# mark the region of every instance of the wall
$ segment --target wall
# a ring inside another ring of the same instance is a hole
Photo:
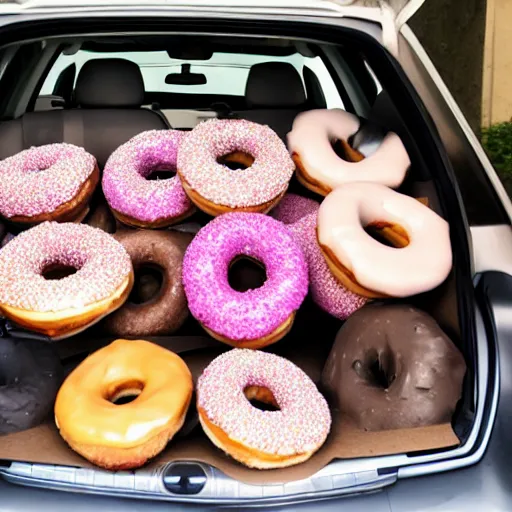
[[[512,0],[487,0],[487,21],[483,80],[482,107],[482,126],[488,126],[495,123],[512,120]]]
[[[481,121],[483,53],[485,36],[486,12],[486,0],[426,0],[424,4],[409,23],[431,58],[475,132],[480,132]],[[506,3],[512,4],[512,0],[497,0]],[[512,54],[512,48],[508,51]]]

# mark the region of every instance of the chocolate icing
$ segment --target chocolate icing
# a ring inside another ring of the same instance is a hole
[[[99,228],[108,233],[114,233],[116,230],[116,222],[114,217],[104,199],[103,200],[98,202],[98,203],[92,210],[86,218],[84,222],[89,225],[93,227]]]
[[[105,320],[105,327],[111,333],[117,336],[144,336],[172,334],[183,324],[188,315],[187,303],[181,279],[183,255],[193,236],[187,233],[138,229],[140,230],[124,230],[116,233],[114,237],[121,242],[131,257],[135,273],[134,292],[141,303],[135,303],[133,294],[124,305]],[[154,268],[161,277],[162,283],[159,287],[154,275],[143,274],[144,267]]]
[[[353,314],[339,331],[322,375],[322,384],[333,399],[337,407],[355,420],[360,428],[371,431],[416,427],[444,423],[450,421],[462,391],[462,383],[466,368],[463,356],[451,341],[443,332],[433,318],[424,312],[406,305],[385,305],[377,303],[365,307]]]
[[[0,434],[3,435],[28,429],[36,426],[43,422],[51,411],[59,388],[63,378],[63,369],[59,359],[52,347],[44,342],[31,340],[5,338],[0,341]]]

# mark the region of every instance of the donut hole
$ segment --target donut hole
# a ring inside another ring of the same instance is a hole
[[[228,284],[235,290],[241,292],[245,292],[252,289],[260,288],[266,282],[267,278],[265,267],[260,261],[246,256],[237,256],[230,262],[228,273]]]
[[[364,155],[363,155],[357,150],[352,147],[347,141],[340,139],[336,139],[331,142],[331,146],[335,154],[341,159],[348,162],[358,162],[364,159]]]
[[[279,411],[280,408],[272,392],[268,388],[261,386],[247,386],[244,390],[244,394],[253,407],[263,411]]]
[[[107,400],[115,405],[122,405],[133,402],[142,392],[144,385],[141,381],[134,380],[132,381],[128,381],[116,386],[112,389],[107,390],[105,398]]]
[[[163,269],[156,265],[152,264],[144,264],[136,268],[135,273],[135,282],[128,300],[130,303],[138,305],[150,302],[158,296],[162,288],[164,279],[163,274]]]
[[[238,152],[232,152],[221,156],[217,158],[217,163],[221,164],[231,170],[244,170],[252,166],[254,162],[254,157],[246,152],[236,151]]]
[[[173,178],[176,174],[176,168],[170,167],[164,167],[152,169],[145,175],[145,179],[151,181],[167,180]]]
[[[56,262],[52,262],[45,265],[42,270],[41,274],[45,280],[59,280],[75,274],[79,269],[74,266],[63,263]]]
[[[365,232],[372,238],[381,244],[390,247],[400,249],[408,246],[410,242],[409,236],[406,230],[401,226],[379,221],[380,222],[373,222],[364,227]]]
[[[352,367],[359,377],[365,381],[368,386],[384,389],[388,389],[396,379],[397,370],[394,356],[389,347],[381,351],[374,349],[368,352],[365,356],[363,360],[355,360]]]

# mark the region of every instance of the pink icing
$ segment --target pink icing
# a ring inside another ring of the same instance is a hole
[[[282,223],[263,214],[235,212],[219,216],[200,230],[187,249],[183,263],[183,282],[190,310],[193,316],[209,329],[231,340],[240,341],[258,339],[271,333],[299,308],[307,293],[308,286],[307,267],[302,250]],[[262,262],[266,266],[267,281],[259,288],[242,292],[232,289],[227,280],[229,264],[239,254],[251,257]]]
[[[69,144],[59,143],[30,148],[0,162],[0,213],[7,218],[20,215],[30,217],[53,211],[76,196],[84,182],[89,178],[96,166],[96,159],[82,148]]]
[[[27,310],[40,312],[59,311],[69,308],[80,308],[111,296],[122,284],[130,274],[132,267],[130,257],[121,244],[110,235],[99,229],[82,224],[68,223],[45,222],[18,235],[0,251],[0,303]],[[46,280],[41,274],[44,268],[53,263],[75,267],[79,270],[74,274],[58,280]]]
[[[359,162],[349,162],[339,158],[331,146],[331,142],[337,139],[346,140],[360,129],[360,121],[358,117],[340,109],[320,109],[303,112],[295,118],[291,131],[288,135],[288,146],[291,152],[296,152],[300,157],[303,166],[311,177],[333,189],[343,184],[358,181],[381,183],[389,187],[397,188],[402,182],[410,165],[410,160],[407,152],[399,136],[393,132],[389,132],[378,147],[376,151]]]
[[[433,289],[444,281],[449,274],[452,267],[452,254],[448,223],[432,210],[415,199],[395,191],[383,185],[362,182],[347,184],[332,191],[323,201],[318,212],[318,238],[321,244],[328,247],[344,267],[351,271],[359,284],[368,289],[393,297],[407,297]],[[402,227],[408,234],[409,244],[402,248],[389,247],[371,237],[363,228],[375,222],[384,222]]]
[[[181,185],[180,179],[176,176],[166,180],[146,180],[153,170],[166,169],[175,170],[179,145],[183,137],[183,132],[175,130],[154,130],[144,132],[136,136],[116,150],[110,157],[105,166],[102,184],[105,196],[110,206],[120,213],[143,222],[153,222],[161,219],[181,217],[191,210],[192,206]]]
[[[286,194],[279,204],[270,214],[276,218],[287,224],[293,235],[300,244],[306,257],[309,273],[310,289],[313,300],[324,310],[335,317],[344,320],[366,303],[367,299],[352,292],[336,280],[330,271],[318,244],[316,233],[318,209],[320,205],[315,201],[293,194]]]
[[[287,456],[313,451],[323,444],[330,430],[331,422],[330,412],[325,399],[318,391],[314,383],[302,370],[286,359],[269,353],[244,349],[234,349],[223,354],[210,363],[198,380],[197,387],[198,404],[205,412],[209,420],[222,429],[231,438],[253,449],[266,453]],[[277,411],[263,411],[253,407],[244,395],[244,389],[249,386],[259,386],[269,388],[281,409]]]
[[[185,137],[178,156],[178,170],[182,178],[200,195],[211,202],[233,208],[260,205],[270,201],[286,190],[295,168],[285,145],[274,131],[267,126],[244,120],[220,120],[214,119],[200,123]],[[235,171],[217,162],[217,158],[239,150],[252,155],[255,160],[249,168]]]

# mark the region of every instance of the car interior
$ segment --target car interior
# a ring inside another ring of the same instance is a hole
[[[428,205],[450,223],[454,265],[447,282],[429,292],[402,300],[431,314],[464,355],[467,367],[462,396],[450,425],[456,438],[456,444],[414,449],[400,450],[401,439],[392,437],[393,448],[376,449],[378,442],[368,438],[368,445],[356,457],[315,454],[308,466],[266,471],[242,468],[207,443],[192,406],[183,430],[173,439],[164,454],[143,471],[151,471],[165,463],[206,461],[234,480],[250,485],[302,482],[340,461],[337,471],[343,475],[363,467],[382,477],[396,473],[398,468],[465,457],[478,445],[478,428],[485,420],[485,398],[490,380],[480,378],[491,355],[477,345],[474,313],[471,308],[472,285],[460,211],[453,201],[443,149],[423,108],[400,74],[391,56],[377,44],[356,37],[350,29],[337,41],[327,33],[320,37],[241,35],[141,33],[134,29],[117,34],[79,33],[71,36],[54,34],[16,44],[15,51],[2,50],[0,114],[0,156],[2,160],[34,146],[64,142],[82,147],[96,158],[101,172],[111,154],[134,136],[148,130],[190,130],[206,119],[243,119],[270,126],[284,142],[298,113],[315,109],[342,108],[399,135],[413,164],[399,192],[418,198],[428,198]],[[268,349],[308,368],[316,384],[342,322],[325,313],[308,296],[297,314],[292,330],[279,342]],[[56,447],[56,431],[46,427],[45,432],[29,438],[20,433],[0,438],[0,459],[5,470],[20,462],[56,468],[72,467],[92,471],[90,464],[77,464],[62,446]],[[68,373],[108,339],[100,323],[78,335],[54,344]],[[175,348],[174,339],[190,338],[189,348],[181,342],[182,358],[199,369],[228,347],[213,343],[196,347],[194,340],[205,335],[199,323],[190,317],[181,329],[162,343]],[[208,91],[209,78],[207,66],[199,78],[194,68],[206,64],[216,55],[229,55],[243,63],[257,55],[258,64],[239,64],[244,70],[243,94],[230,94],[230,68],[219,63],[210,68],[225,75],[225,95]],[[165,68],[167,59],[178,62],[185,78],[162,74],[160,84],[149,83],[149,69],[157,64],[145,64],[143,56],[156,52],[166,57],[157,65]],[[265,280],[259,268],[247,262],[232,267],[230,279],[241,291]],[[320,200],[293,178],[288,191]],[[199,212],[184,226],[205,224],[210,217]],[[99,190],[93,198],[91,209],[104,200]],[[64,54],[67,60],[57,75],[55,65]],[[372,382],[383,382],[378,363]],[[112,492],[128,492],[121,487],[103,483]],[[79,52],[89,55],[86,61],[72,61]],[[12,334],[22,337],[28,334],[11,326]],[[39,455],[29,451],[46,441]],[[152,268],[139,274],[160,277]],[[55,470],[43,481],[59,480]],[[178,496],[178,491],[169,493],[168,499]],[[135,291],[129,300],[138,301]]]

